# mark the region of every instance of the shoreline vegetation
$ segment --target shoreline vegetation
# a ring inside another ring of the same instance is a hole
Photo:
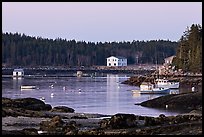
[[[139,105],[156,108],[160,107],[161,108],[165,107],[164,104],[169,106],[168,109],[185,109],[188,113],[181,114],[174,116],[165,116],[163,113],[156,117],[143,116],[131,114],[120,114],[120,113],[113,115],[93,114],[85,113],[78,113],[72,108],[65,106],[60,106],[52,107],[51,105],[47,104],[40,100],[33,98],[26,98],[14,99],[6,98],[2,97],[2,135],[70,135],[202,135],[202,91],[197,92],[186,93],[180,94],[168,95],[157,98],[136,104],[134,105]]]

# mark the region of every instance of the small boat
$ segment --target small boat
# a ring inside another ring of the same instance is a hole
[[[169,80],[165,79],[156,79],[156,86],[159,87],[167,88],[174,89],[178,89],[179,87],[179,82],[170,82]]]
[[[21,89],[36,89],[36,86],[21,86]]]
[[[147,82],[143,82],[140,86],[140,90],[133,90],[131,91],[136,92],[142,94],[169,94],[170,92],[170,88],[158,87],[156,87],[152,84]]]

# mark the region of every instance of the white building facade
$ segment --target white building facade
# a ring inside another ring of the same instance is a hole
[[[13,73],[13,77],[24,77],[24,70],[22,69],[14,69]]]
[[[114,57],[116,56],[112,56],[107,58],[106,57],[107,62],[107,66],[127,66],[127,58],[118,56]]]

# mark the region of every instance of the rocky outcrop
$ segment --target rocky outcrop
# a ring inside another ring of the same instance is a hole
[[[76,135],[78,133],[78,129],[77,125],[75,121],[70,121],[69,123],[65,123],[60,116],[55,116],[55,117],[48,121],[42,121],[40,124],[40,130],[42,130],[42,131],[47,133],[45,134],[52,135]]]
[[[191,93],[174,94],[163,96],[157,98],[151,99],[153,100],[148,100],[141,103],[139,105],[147,107],[171,109],[188,110],[195,110],[200,108],[201,106],[202,108],[202,92],[189,92]]]
[[[109,128],[113,129],[124,128],[136,127],[137,126],[136,117],[134,114],[119,114],[121,113],[114,115],[109,119],[105,119],[100,122],[100,127],[103,128]]]
[[[140,76],[135,76],[131,77],[127,80],[123,82],[122,83],[122,84],[126,84],[134,86],[140,86],[142,82],[147,82],[154,83],[155,81],[154,82],[154,77]]]
[[[39,135],[38,132],[38,130],[34,128],[26,128],[22,130],[13,130],[9,131],[5,130],[2,130],[2,135]]]
[[[4,98],[3,96],[2,101],[2,107],[13,108],[20,108],[29,110],[40,111],[45,110],[43,111],[50,110],[52,109],[51,105],[47,104],[46,105],[43,101],[33,98],[26,98],[14,99]]]
[[[59,112],[70,113],[74,113],[75,110],[72,108],[71,108],[64,106],[58,106],[54,107],[52,110],[51,108],[51,112]]]
[[[187,135],[194,134],[198,135],[202,134],[202,115],[188,113],[184,115],[170,116],[165,116],[164,114],[160,114],[159,117],[140,116],[136,115],[117,114],[113,116],[110,118],[103,119],[99,122],[100,124],[100,129],[104,129],[102,130],[92,130],[89,132],[85,132],[84,134],[89,135],[91,133],[95,135],[103,134],[104,135],[163,135]],[[128,121],[127,119],[131,119],[133,121]],[[120,124],[121,123],[125,123],[125,125]],[[115,125],[119,123],[120,126]],[[131,126],[126,126],[128,125],[133,125]]]
[[[55,114],[44,113],[47,111],[56,112],[73,113],[75,110],[71,108],[63,106],[59,106],[55,107],[52,109],[52,107],[50,104],[46,104],[42,101],[38,99],[32,98],[26,98],[14,99],[6,98],[2,97],[2,117],[11,116],[15,117],[19,116],[32,117],[47,117],[51,118],[55,116]]]

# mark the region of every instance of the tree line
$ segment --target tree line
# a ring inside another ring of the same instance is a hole
[[[182,69],[185,72],[202,72],[202,29],[201,25],[197,24],[192,24],[191,27],[187,27],[186,31],[184,31],[184,34],[183,34],[178,42],[178,48],[176,54],[176,56],[173,61],[173,65],[178,69]]]
[[[70,40],[63,39],[59,38],[55,39],[51,39],[39,37],[33,37],[18,33],[2,33],[2,63],[6,66],[24,66],[28,67],[41,66],[67,66],[71,67],[76,66],[87,66],[102,65],[106,65],[106,58],[110,56],[122,56],[128,58],[128,65],[135,64],[141,64],[148,63],[153,64],[157,63],[160,64],[164,62],[164,58],[171,56],[176,54],[176,50],[178,46],[178,43],[167,40],[159,40],[141,41],[135,40],[131,41],[113,42],[90,42]]]

